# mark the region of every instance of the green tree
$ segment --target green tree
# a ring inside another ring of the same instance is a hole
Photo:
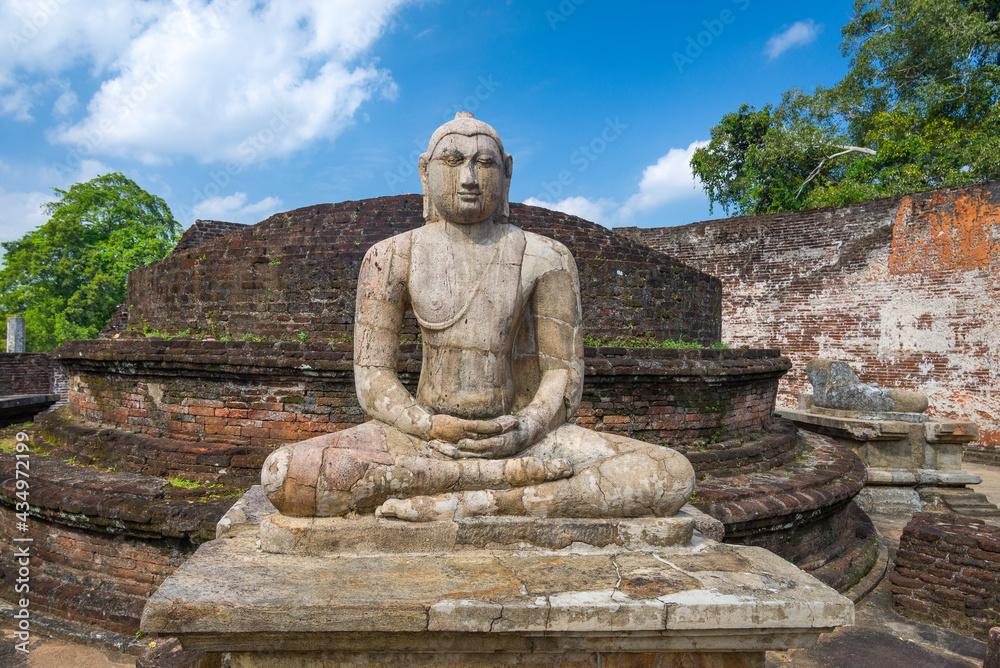
[[[5,321],[8,316],[20,315],[26,319],[28,351],[50,351],[67,339],[94,339],[126,296],[126,279],[130,271],[166,256],[176,243],[180,228],[163,199],[148,193],[120,173],[111,173],[71,186],[68,191],[53,189],[59,199],[44,206],[50,220],[20,239],[0,244],[4,250],[4,265],[0,272],[0,311]]]
[[[780,105],[758,111],[745,105],[712,128],[711,144],[695,153],[691,162],[694,173],[704,181],[711,202],[745,215],[844,204],[939,187],[967,184],[1000,178],[1000,0],[856,0],[852,19],[843,29],[842,53],[851,59],[848,75],[833,88],[817,88],[811,95],[794,89],[785,94]]]

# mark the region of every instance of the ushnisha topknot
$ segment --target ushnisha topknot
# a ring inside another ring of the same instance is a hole
[[[489,136],[497,143],[500,153],[504,154],[503,144],[498,134],[492,126],[475,118],[472,112],[464,111],[458,111],[453,120],[445,123],[435,130],[430,139],[427,151],[428,158],[432,155],[438,143],[448,134],[457,134],[467,136],[484,135]]]

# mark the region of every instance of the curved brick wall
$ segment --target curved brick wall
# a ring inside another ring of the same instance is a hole
[[[778,381],[790,365],[776,350],[654,349],[587,347],[583,400],[573,422],[582,426],[673,446],[687,455],[698,473],[697,505],[726,524],[726,541],[763,546],[800,565],[835,587],[842,588],[858,580],[874,562],[874,534],[862,513],[852,514],[850,500],[863,486],[864,466],[854,454],[829,445],[818,436],[810,443],[798,437],[792,423],[771,420]],[[62,457],[74,454],[79,461],[162,476],[195,479],[243,489],[257,482],[262,461],[278,445],[349,427],[365,420],[354,393],[351,343],[328,343],[317,351],[311,342],[244,342],[149,338],[69,342],[56,353],[72,374],[71,407],[75,420],[64,421],[55,416],[39,424],[42,434]],[[403,344],[397,370],[404,382],[414,388],[420,369],[420,348],[415,344]]]
[[[68,342],[57,353],[71,373],[70,405],[73,415],[92,424],[62,431],[50,440],[66,443],[67,451],[132,470],[246,487],[257,479],[263,459],[278,445],[349,427],[365,420],[354,391],[351,343],[327,343],[318,351],[308,342],[234,342],[140,338]],[[584,397],[574,421],[582,426],[664,444],[715,443],[764,431],[770,422],[777,383],[790,364],[775,350],[649,349],[587,347]],[[403,382],[415,387],[420,367],[420,350],[416,344],[403,344],[398,369]],[[118,428],[112,432],[97,432],[99,427]]]
[[[195,247],[186,246],[169,257],[129,274],[128,327],[138,331],[223,335],[238,339],[251,335],[276,340],[304,335],[314,342],[352,334],[356,280],[363,255],[373,243],[423,224],[421,196],[406,195],[312,206],[273,216],[265,221]],[[561,241],[574,253],[580,272],[585,324],[588,336],[680,338],[708,345],[720,339],[722,285],[717,279],[587,221],[548,209],[512,204],[513,222],[523,228]],[[416,335],[411,324],[408,337]]]
[[[793,424],[771,419],[778,382],[790,363],[775,350],[649,349],[587,347],[584,399],[574,421],[583,426],[674,446],[686,453],[698,471],[697,505],[724,522],[728,541],[761,545],[803,566],[832,585],[842,589],[859,579],[874,561],[874,535],[863,513],[853,513],[849,501],[863,485],[864,467],[853,453],[798,437]],[[360,423],[365,417],[355,401],[350,342],[327,343],[319,350],[310,342],[245,342],[150,338],[68,342],[56,353],[73,375],[71,395],[72,420],[53,415],[38,426],[55,454],[91,464],[162,476],[195,479],[244,489],[257,481],[261,462],[277,445]],[[419,345],[403,344],[398,370],[405,383],[416,384],[420,366]]]
[[[15,591],[18,561],[13,555],[16,548],[24,546],[10,540],[16,536],[30,539],[30,609],[129,635],[136,633],[145,599],[196,549],[197,544],[214,537],[215,522],[233,502],[234,498],[208,498],[208,491],[172,487],[166,480],[122,472],[101,471],[90,467],[74,465],[36,450],[30,459],[30,515],[27,531],[20,530],[14,510],[16,486],[16,456],[0,452],[0,597],[13,602],[24,596]],[[51,413],[41,421],[58,420]]]
[[[698,482],[692,504],[720,521],[725,525],[725,542],[763,547],[795,564],[841,592],[854,585],[870,570],[877,558],[877,535],[869,518],[850,502],[864,487],[867,470],[859,457],[823,436],[798,432],[793,423],[776,419],[761,435],[749,441],[726,442],[705,448],[688,448],[687,455],[697,471]]]

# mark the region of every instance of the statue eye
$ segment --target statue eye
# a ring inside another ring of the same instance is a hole
[[[484,166],[491,166],[497,163],[495,161],[492,157],[486,156],[484,157],[480,157],[477,161],[479,165]]]
[[[464,157],[457,155],[448,155],[443,158],[443,160],[446,164],[450,166],[458,166],[464,162]]]

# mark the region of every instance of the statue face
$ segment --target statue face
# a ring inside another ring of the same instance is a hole
[[[426,186],[430,197],[438,212],[446,220],[454,223],[473,224],[487,220],[496,213],[502,199],[505,182],[507,178],[503,156],[492,138],[484,135],[467,136],[456,134],[448,134],[438,143],[428,161]]]

